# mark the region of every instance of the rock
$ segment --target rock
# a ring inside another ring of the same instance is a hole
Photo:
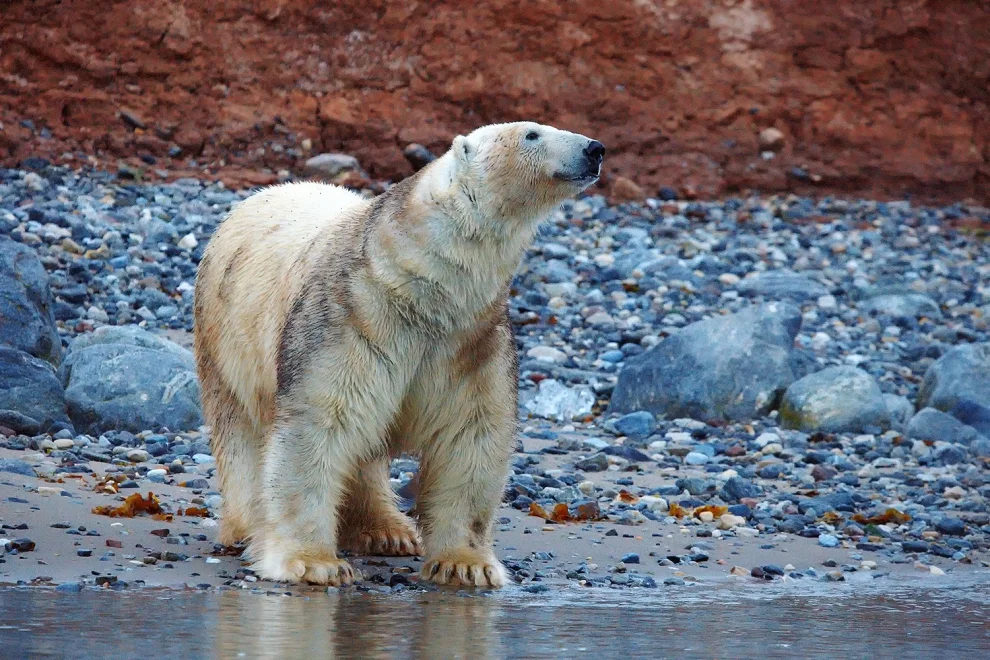
[[[785,137],[783,132],[773,127],[769,127],[760,131],[758,138],[759,147],[761,151],[778,151],[783,148],[785,141]]]
[[[307,175],[324,177],[332,179],[343,173],[361,171],[360,164],[355,157],[347,154],[333,153],[323,153],[310,158],[305,162],[304,170]]]
[[[585,459],[575,462],[575,469],[582,471],[592,472],[605,471],[608,467],[608,456],[599,452]]]
[[[557,348],[545,346],[535,346],[527,351],[527,357],[541,361],[555,363],[561,363],[565,361],[567,357],[565,353]]]
[[[611,195],[614,201],[620,203],[641,201],[647,197],[646,193],[644,189],[629,178],[617,175],[612,178]]]
[[[54,301],[50,288],[48,275],[34,251],[30,248],[0,235],[0,345],[5,345],[19,350],[57,366],[61,360],[62,349],[53,314]]]
[[[799,303],[816,299],[829,293],[828,289],[820,283],[804,275],[785,270],[777,270],[765,272],[740,280],[736,286],[737,290],[744,295],[753,296],[761,296],[769,300],[786,300]]]
[[[37,476],[31,465],[25,461],[16,459],[10,459],[0,458],[0,472],[5,472],[32,477]]]
[[[933,319],[942,319],[942,314],[937,302],[925,295],[916,293],[905,293],[901,294],[892,293],[878,295],[868,299],[860,305],[861,311],[872,316],[889,316],[895,319],[916,319],[920,317],[925,317]]]
[[[811,475],[815,482],[827,481],[835,477],[838,473],[836,469],[824,464],[818,464],[813,467],[811,471]]]
[[[636,553],[628,553],[622,557],[620,561],[625,564],[640,564],[640,556]]]
[[[918,392],[917,405],[919,409],[930,407],[952,414],[966,423],[970,423],[984,433],[990,432],[990,343],[977,344],[964,344],[950,349],[928,368]]]
[[[859,368],[847,366],[830,367],[794,382],[785,392],[780,408],[780,420],[786,428],[834,433],[847,432],[861,432],[870,427],[889,429],[891,425],[891,416],[879,386],[873,377]]]
[[[924,408],[911,419],[905,431],[908,437],[920,440],[940,441],[965,445],[969,445],[981,435],[972,427],[966,425],[950,415],[933,408]]]
[[[755,498],[761,495],[762,491],[759,486],[739,476],[735,476],[728,479],[722,488],[719,492],[719,497],[724,501],[728,503],[734,504],[745,498]]]
[[[569,388],[553,378],[540,381],[537,394],[524,405],[535,416],[562,421],[569,421],[575,417],[580,417],[590,414],[595,400],[592,392],[586,387]]]
[[[416,172],[438,158],[422,144],[412,143],[403,148],[403,155]]]
[[[191,250],[195,249],[198,245],[198,241],[193,233],[189,233],[184,236],[177,242],[177,246],[181,249],[187,250]]]
[[[83,585],[79,582],[65,582],[57,585],[54,589],[58,592],[67,593],[77,593],[81,592]]]
[[[628,359],[621,371],[609,407],[610,414],[643,411],[670,417],[688,417],[705,421],[750,419],[773,410],[782,393],[799,375],[800,367],[792,352],[793,342],[801,324],[801,313],[793,306],[781,303],[771,303],[748,308],[734,315],[715,317],[691,324],[642,354]]]
[[[718,529],[725,530],[731,529],[742,526],[746,524],[746,519],[743,517],[728,513],[720,515],[717,525]]]
[[[16,349],[0,347],[0,418],[5,426],[17,432],[31,435],[50,430],[54,424],[69,426],[64,390],[53,366],[48,362]]]
[[[831,548],[839,546],[839,541],[837,537],[833,535],[829,534],[820,534],[818,538],[818,543],[823,547]]]
[[[947,516],[942,516],[934,521],[936,529],[943,534],[961,536],[966,533],[966,524],[960,519]]]
[[[639,412],[630,413],[621,417],[614,422],[614,430],[620,435],[638,439],[647,437],[653,433],[657,425],[655,417],[651,413],[644,411],[637,411]]]
[[[131,449],[125,454],[128,460],[135,463],[142,462],[149,460],[150,455],[147,451],[140,449]]]
[[[710,460],[709,456],[701,452],[691,451],[684,458],[684,463],[688,465],[702,465],[707,464]]]
[[[65,387],[69,415],[79,431],[95,435],[111,430],[139,431],[166,427],[173,430],[195,429],[203,423],[199,405],[199,386],[196,379],[194,359],[190,352],[163,338],[136,327],[107,328],[79,338],[72,345],[59,371],[59,376]]]

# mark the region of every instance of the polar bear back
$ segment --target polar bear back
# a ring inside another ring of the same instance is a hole
[[[234,208],[212,237],[201,264],[197,292],[197,304],[209,310],[207,327],[197,329],[214,355],[217,368],[257,425],[267,425],[277,381],[276,366],[282,327],[292,305],[315,262],[330,244],[343,241],[353,245],[354,232],[359,232],[368,202],[357,194],[341,187],[313,182],[301,182],[270,187],[248,198]]]

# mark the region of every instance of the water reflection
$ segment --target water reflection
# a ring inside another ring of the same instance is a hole
[[[38,589],[0,590],[0,658],[202,658],[329,658],[463,658],[474,660],[505,658],[788,658],[792,657],[951,658],[990,657],[990,595],[985,577],[976,583],[948,588],[870,590],[864,585],[775,593],[757,585],[736,590],[702,589],[619,592],[574,590],[535,595],[516,592],[468,596],[451,591],[394,595],[313,592],[306,597],[232,591],[203,593],[148,590],[118,593],[87,590],[75,595]]]
[[[268,596],[226,592],[219,596],[216,654],[217,659],[298,657],[324,660],[359,657],[368,659],[406,657],[415,650],[416,657],[488,659],[506,657],[494,624],[502,606],[490,597],[431,593],[428,599],[411,596],[400,599],[375,599],[351,595],[315,595],[309,598]]]

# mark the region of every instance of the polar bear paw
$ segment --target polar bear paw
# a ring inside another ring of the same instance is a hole
[[[504,586],[508,579],[506,570],[490,550],[481,550],[469,548],[460,548],[446,551],[437,556],[427,560],[420,572],[420,580],[432,582],[443,585],[485,586],[497,588]]]

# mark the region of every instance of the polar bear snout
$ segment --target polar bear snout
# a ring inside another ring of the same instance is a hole
[[[581,136],[571,134],[569,157],[565,157],[564,162],[568,164],[554,172],[554,178],[563,181],[576,184],[582,189],[594,183],[599,178],[605,153],[605,147],[601,142]],[[574,138],[579,138],[579,142],[575,145]]]
[[[585,148],[583,152],[588,164],[588,171],[596,176],[600,174],[601,167],[605,153],[605,148],[603,144],[596,140],[591,140]]]

